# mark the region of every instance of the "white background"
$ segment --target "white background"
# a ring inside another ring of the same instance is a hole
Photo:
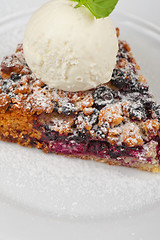
[[[159,16],[160,6],[160,1],[154,0],[119,0],[116,11],[121,11],[130,13],[136,15],[145,19],[159,26],[160,26],[160,20]],[[0,0],[0,19],[9,15],[17,14],[17,13],[26,11],[30,9],[37,8],[47,1],[48,0]]]

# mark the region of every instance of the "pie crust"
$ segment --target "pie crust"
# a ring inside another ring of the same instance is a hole
[[[160,106],[155,103],[153,96],[149,93],[148,86],[145,79],[140,73],[140,67],[138,66],[129,46],[126,41],[119,40],[119,50],[117,56],[117,63],[110,82],[99,86],[97,88],[82,92],[66,92],[61,90],[50,88],[34,75],[28,67],[24,57],[22,44],[19,44],[16,51],[13,55],[4,58],[0,67],[0,139],[4,141],[14,142],[26,147],[36,147],[47,153],[51,152],[68,156],[85,159],[90,159],[114,165],[132,167],[157,173],[160,169],[160,133],[159,129],[160,115]],[[119,29],[117,29],[117,35],[119,38]]]

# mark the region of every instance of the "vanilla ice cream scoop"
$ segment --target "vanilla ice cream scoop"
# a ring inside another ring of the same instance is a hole
[[[52,0],[44,5],[37,11],[32,16],[26,28],[23,45],[25,57],[28,64],[34,74],[50,87],[64,90],[65,91],[83,91],[94,88],[100,84],[108,82],[111,78],[112,73],[115,66],[118,47],[118,41],[116,35],[115,28],[110,17],[106,17],[105,19],[97,19],[92,15],[88,9],[82,6],[78,8],[73,7],[78,3],[68,0]]]

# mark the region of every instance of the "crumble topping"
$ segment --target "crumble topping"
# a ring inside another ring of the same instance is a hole
[[[151,140],[151,141],[145,144],[142,151],[139,155],[139,157],[138,155],[140,161],[143,162],[147,159],[145,158],[148,158],[152,160],[152,164],[156,164],[157,162],[157,152],[158,142]]]
[[[148,120],[143,123],[143,128],[146,134],[150,139],[156,136],[157,136],[160,125],[159,127],[159,123],[157,119],[150,119],[152,120]]]
[[[139,74],[139,67],[132,55],[129,45],[124,41],[119,41],[119,50],[117,56],[117,63],[112,75],[111,81],[107,84],[101,85],[94,89],[82,92],[67,92],[60,90],[50,88],[33,74],[28,67],[25,61],[23,51],[23,46],[19,44],[15,54],[3,59],[0,69],[0,111],[12,111],[16,109],[21,109],[25,112],[29,112],[33,115],[38,116],[38,121],[44,126],[48,124],[50,130],[67,135],[71,133],[75,136],[83,134],[85,132],[90,139],[103,141],[107,141],[112,145],[125,145],[132,148],[142,146],[143,143],[155,138],[159,133],[160,106],[155,103],[152,97],[149,93],[145,78]],[[51,121],[47,120],[51,117]],[[117,29],[117,36],[119,34]]]
[[[71,133],[72,131],[72,126],[74,123],[74,119],[70,116],[63,115],[63,117],[57,113],[53,112],[54,113],[46,114],[41,114],[38,119],[40,122],[44,124],[45,127],[50,126],[50,130],[53,131],[58,132],[60,134],[67,133]]]
[[[122,134],[122,128],[120,127],[114,127],[116,128],[110,129],[109,130],[108,134],[107,139],[111,145],[114,145],[119,143],[121,134]]]
[[[131,147],[138,146],[142,146],[143,144],[143,139],[142,139],[139,127],[134,123],[129,123],[125,124],[125,125],[123,129],[122,139],[123,143],[124,143],[128,146]]]
[[[11,102],[10,96],[9,98],[6,94],[1,93],[0,96],[0,110],[4,110],[2,111],[6,110]]]
[[[108,122],[111,127],[118,126],[121,122],[122,124],[123,119],[122,115],[121,104],[117,103],[115,104],[113,104],[105,107],[100,110],[99,115],[99,122],[98,124],[100,127],[104,125],[102,124],[105,124],[105,122]]]

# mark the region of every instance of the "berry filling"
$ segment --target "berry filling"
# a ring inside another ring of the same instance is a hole
[[[0,139],[15,142],[25,146],[35,146],[47,152],[52,152],[87,159],[93,159],[115,165],[119,165],[137,167],[150,171],[159,169],[160,161],[160,105],[157,105],[150,93],[144,77],[139,74],[139,67],[132,55],[129,45],[124,41],[119,41],[119,50],[117,56],[117,62],[110,82],[99,86],[88,91],[76,92],[66,92],[59,89],[50,88],[34,75],[28,67],[24,58],[22,45],[19,45],[15,54],[3,59],[0,69]]]

